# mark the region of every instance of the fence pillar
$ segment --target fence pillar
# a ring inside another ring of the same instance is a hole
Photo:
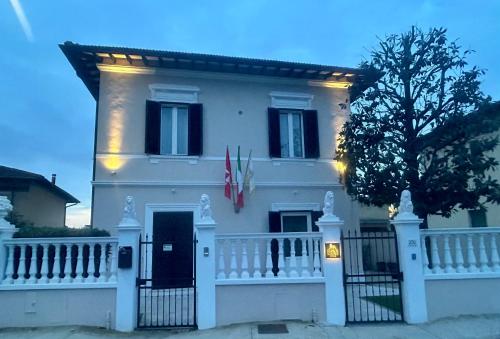
[[[195,225],[197,242],[196,247],[196,280],[197,302],[197,320],[199,329],[207,329],[216,327],[216,302],[215,279],[215,262],[216,258],[215,247],[215,232],[216,224],[211,215],[210,199],[207,194],[202,194],[200,201],[200,218],[195,218],[196,221]]]
[[[391,221],[396,230],[400,265],[400,269],[403,274],[402,289],[402,296],[404,316],[406,322],[410,324],[415,324],[427,322],[427,310],[425,286],[419,225],[424,221],[418,218],[413,212],[413,205],[411,199],[411,193],[407,190],[402,192],[398,215]]]
[[[4,246],[4,241],[12,238],[14,234],[17,230],[14,225],[10,223],[5,219],[10,212],[12,211],[13,207],[9,200],[6,196],[0,196],[0,285],[4,279],[8,252],[5,245]]]
[[[343,221],[333,214],[333,201],[334,199],[333,192],[328,191],[325,196],[324,202],[323,215],[316,223],[322,233],[322,247],[319,254],[322,255],[323,267],[323,272],[325,280],[325,295],[326,317],[326,322],[331,325],[337,325],[344,326],[346,319],[345,293],[343,283],[343,270],[341,242],[341,230],[343,225]],[[340,249],[339,258],[327,258],[325,251],[325,246],[333,246],[338,246],[336,250]]]
[[[118,235],[118,246],[116,255],[119,256],[120,249],[129,245],[132,249],[132,268],[117,268],[117,275],[116,312],[116,330],[124,332],[130,332],[134,330],[137,319],[137,294],[136,279],[138,275],[139,245],[138,247],[139,238],[142,228],[136,218],[135,207],[133,197],[127,196],[122,219],[117,227]]]

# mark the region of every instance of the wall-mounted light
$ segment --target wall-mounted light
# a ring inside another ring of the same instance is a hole
[[[325,250],[324,252],[325,258],[330,259],[338,259],[341,257],[340,244],[341,243],[335,242],[326,242],[325,245]]]

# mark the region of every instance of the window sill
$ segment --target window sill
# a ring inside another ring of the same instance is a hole
[[[154,164],[158,164],[161,161],[167,160],[168,161],[181,161],[188,162],[191,164],[197,164],[200,158],[200,156],[178,155],[147,155],[150,163]]]
[[[280,166],[282,162],[283,163],[301,163],[306,165],[307,166],[315,166],[315,163],[318,162],[318,159],[306,158],[271,158],[271,160],[273,164],[273,166]]]

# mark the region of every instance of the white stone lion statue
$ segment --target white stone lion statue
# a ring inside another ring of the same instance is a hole
[[[12,211],[13,207],[9,199],[5,196],[0,196],[0,219],[2,219],[4,218]]]
[[[206,194],[202,194],[200,200],[200,205],[201,211],[200,213],[201,219],[212,219],[212,213],[210,203],[210,199],[208,195]]]
[[[334,202],[334,195],[332,191],[328,191],[325,195],[324,200],[323,215],[326,216],[333,216]]]
[[[125,205],[123,211],[123,219],[136,219],[136,215],[135,204],[134,198],[131,196],[127,196],[125,200]]]

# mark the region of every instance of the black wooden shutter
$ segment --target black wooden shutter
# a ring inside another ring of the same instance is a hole
[[[268,108],[268,122],[269,144],[269,151],[270,157],[275,158],[280,158],[281,156],[280,130],[280,114],[278,109],[274,108]]]
[[[312,231],[314,232],[318,232],[319,230],[318,226],[316,226],[316,222],[323,214],[323,212],[321,211],[312,211],[311,213],[312,227]]]
[[[281,217],[280,212],[273,212],[269,211],[269,233],[281,233]],[[275,238],[271,242],[271,257],[273,266],[272,270],[275,276],[276,276],[279,270],[278,267],[278,242]]]
[[[160,154],[160,144],[161,122],[161,103],[154,101],[146,100],[146,113],[145,136],[145,154]]]
[[[202,155],[203,151],[203,108],[202,104],[190,104],[189,109],[188,120],[189,118],[188,127],[188,155]]]
[[[303,113],[304,137],[305,154],[305,158],[319,158],[320,155],[319,150],[318,124],[317,112],[316,110],[304,110]]]

